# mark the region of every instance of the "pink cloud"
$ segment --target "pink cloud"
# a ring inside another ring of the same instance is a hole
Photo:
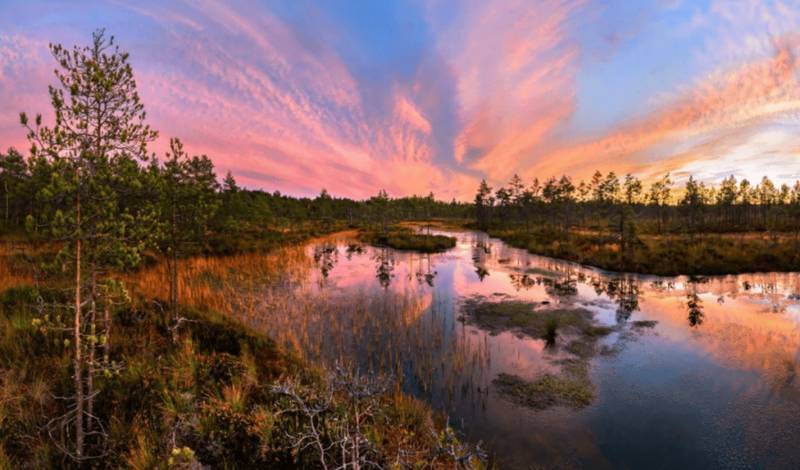
[[[229,6],[205,0],[178,4],[120,5],[136,19],[153,26],[153,37],[120,44],[130,50],[138,82],[152,124],[163,136],[153,148],[161,153],[172,135],[182,138],[191,152],[209,154],[222,172],[232,170],[245,185],[297,194],[314,194],[324,187],[334,194],[364,198],[384,188],[394,195],[435,193],[438,197],[469,199],[482,176],[495,185],[518,173],[528,178],[568,174],[584,178],[596,169],[635,172],[647,177],[667,171],[689,171],[704,161],[734,161],[766,142],[772,151],[797,142],[763,134],[765,126],[794,117],[800,109],[796,31],[800,13],[780,2],[713,2],[708,10],[696,10],[687,29],[715,28],[696,52],[713,71],[644,104],[635,117],[606,124],[594,135],[569,130],[574,117],[594,111],[580,106],[578,81],[587,53],[576,28],[576,17],[592,17],[602,8],[590,0],[541,0],[534,7],[526,0],[481,1],[469,0],[440,8],[439,0],[424,1],[434,45],[411,73],[391,78],[373,94],[329,39],[347,36],[326,21],[319,37],[279,18],[258,2],[246,0]],[[46,42],[30,37],[72,43],[73,31],[36,31],[28,35],[0,33],[0,101],[8,111],[0,115],[0,143],[28,148],[16,112],[48,110],[47,85],[55,81]]]
[[[444,55],[450,58],[457,75],[460,112],[463,125],[454,143],[455,159],[495,180],[503,180],[525,167],[534,150],[545,142],[550,136],[575,110],[575,81],[579,48],[571,36],[567,23],[572,16],[586,5],[580,1],[542,1],[533,9],[527,1],[492,2],[465,2],[463,16],[444,30],[440,45]]]
[[[602,171],[638,172],[651,176],[678,169],[689,162],[727,152],[739,133],[777,117],[790,115],[800,111],[800,88],[795,74],[798,66],[792,43],[778,45],[772,58],[744,64],[733,69],[717,71],[678,96],[666,102],[661,108],[637,120],[632,121],[599,138],[575,145],[559,148],[540,157],[537,164],[528,168],[527,175],[552,175],[564,173],[587,178],[596,168]],[[668,151],[654,162],[653,157],[665,152],[659,148],[667,145],[673,149],[687,144],[690,148],[679,151]]]

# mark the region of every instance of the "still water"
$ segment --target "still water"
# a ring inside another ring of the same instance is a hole
[[[250,321],[309,359],[325,363],[341,360],[363,369],[392,373],[406,390],[449,416],[451,424],[472,441],[482,441],[506,468],[800,468],[800,379],[800,274],[757,274],[704,278],[619,275],[530,254],[478,232],[439,232],[458,237],[457,247],[434,256],[362,246],[342,234],[305,245],[300,273],[286,277],[281,286],[264,286],[247,294],[247,304],[258,301],[262,313]],[[559,338],[554,346],[514,330],[488,331],[464,319],[463,302],[473,298],[527,300],[551,308],[581,308],[591,311],[597,324],[613,327],[613,332],[601,339],[601,352],[588,358],[589,381],[595,396],[591,404],[581,408],[558,406],[535,410],[514,403],[492,383],[499,373],[508,373],[530,380],[558,369],[559,361],[570,355]]]

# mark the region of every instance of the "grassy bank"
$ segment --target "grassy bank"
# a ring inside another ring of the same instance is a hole
[[[180,328],[176,330],[163,300],[168,294],[166,265],[157,262],[125,277],[132,298],[114,309],[108,360],[97,356],[98,371],[94,376],[93,429],[86,442],[87,455],[97,457],[79,463],[67,457],[60,447],[68,447],[73,437],[67,433],[74,392],[71,339],[67,291],[58,288],[58,279],[48,279],[48,288],[34,289],[32,261],[52,251],[52,247],[35,248],[23,240],[5,241],[0,249],[0,469],[25,467],[160,468],[311,468],[336,467],[353,458],[353,442],[358,442],[358,457],[387,467],[455,468],[458,460],[467,457],[465,466],[480,467],[471,447],[460,443],[441,417],[436,417],[427,405],[401,393],[394,382],[378,377],[355,376],[344,367],[325,370],[311,365],[243,323],[248,314],[229,289],[247,289],[224,281],[229,276],[267,284],[290,273],[299,273],[308,261],[301,247],[291,245],[333,229],[316,227],[295,228],[284,237],[253,234],[255,242],[213,251],[240,253],[222,257],[196,257],[181,261],[179,282],[182,302]]]
[[[662,275],[714,275],[744,273],[748,272],[795,271],[800,270],[800,245],[794,236],[784,234],[770,235],[755,233],[731,234],[667,235],[641,235],[624,254],[621,249],[617,234],[571,232],[567,235],[559,230],[490,229],[489,234],[517,247],[535,254],[568,260],[612,271]]]
[[[344,371],[325,372],[309,366],[277,348],[272,341],[222,317],[207,312],[183,311],[186,320],[176,337],[165,315],[155,302],[139,299],[115,313],[109,360],[118,365],[115,372],[97,376],[94,385],[98,393],[94,403],[95,432],[88,441],[89,454],[100,457],[85,466],[148,468],[187,468],[198,463],[216,468],[317,468],[322,466],[320,448],[345,442],[359,425],[359,435],[366,439],[359,450],[372,460],[386,467],[398,462],[414,467],[431,461],[434,467],[450,468],[458,455],[442,451],[457,441],[422,403],[396,392],[393,386],[376,379],[353,376]],[[39,305],[62,301],[60,291],[39,291],[29,286],[5,290],[0,299],[0,468],[78,466],[59,451],[62,418],[70,416],[68,402],[57,398],[71,395],[71,372],[67,332],[43,327]],[[340,464],[339,447],[336,452],[325,453],[326,465]],[[318,443],[324,447],[300,445],[301,440]]]
[[[209,235],[207,242],[194,253],[186,254],[229,255],[251,252],[266,252],[282,246],[298,244],[312,238],[340,231],[346,230],[350,227],[343,221],[330,221],[325,223],[316,221],[303,221],[284,226],[261,226],[253,224],[237,224],[225,231],[213,232]]]
[[[365,243],[375,246],[387,247],[399,250],[411,250],[426,253],[440,252],[454,247],[456,243],[456,238],[442,235],[433,235],[416,232],[410,228],[397,226],[389,228],[387,231],[375,230],[363,230],[359,232],[358,239]]]

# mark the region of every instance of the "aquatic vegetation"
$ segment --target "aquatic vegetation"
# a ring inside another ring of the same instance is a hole
[[[544,340],[546,348],[555,350],[561,337],[563,350],[572,356],[565,359],[558,355],[552,356],[551,360],[558,368],[558,372],[545,372],[530,382],[516,375],[502,372],[491,382],[502,396],[520,405],[539,410],[559,405],[580,408],[589,405],[594,397],[593,386],[588,375],[589,361],[598,354],[597,341],[617,328],[597,324],[590,311],[579,308],[553,308],[547,304],[513,300],[502,297],[498,300],[473,297],[464,301],[463,312],[465,321],[496,334],[508,330]]]
[[[501,373],[492,382],[501,395],[522,406],[540,410],[555,406],[566,406],[578,409],[590,405],[594,399],[593,387],[589,379],[585,364],[581,363],[575,363],[567,367],[559,374],[547,373],[531,381],[527,381],[513,374]]]
[[[607,330],[594,324],[593,317],[590,311],[582,308],[572,307],[551,307],[545,304],[503,298],[499,300],[488,299],[479,295],[465,300],[463,306],[466,321],[485,329],[496,332],[512,329],[523,333],[531,337],[544,339],[549,343],[555,342],[557,331],[561,330],[567,333],[592,336],[599,336]]]
[[[547,345],[551,346],[555,345],[557,335],[557,331],[559,327],[559,318],[556,316],[549,316],[546,321],[545,326],[545,331],[543,337],[545,340]]]
[[[385,232],[381,231],[361,231],[358,236],[359,240],[374,246],[388,247],[399,250],[409,250],[427,253],[443,251],[454,247],[456,243],[456,238],[443,235],[434,235],[416,232],[406,228],[391,228]]]

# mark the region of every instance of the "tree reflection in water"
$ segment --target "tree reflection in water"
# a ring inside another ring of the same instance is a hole
[[[394,276],[393,274],[395,261],[391,250],[387,248],[380,248],[376,253],[374,259],[376,262],[376,276],[382,288],[388,289]]]
[[[420,261],[420,265],[415,274],[416,279],[419,284],[426,283],[429,287],[433,287],[435,278],[439,273],[431,268],[431,254],[425,254]],[[423,262],[424,261],[425,268],[423,271]]]
[[[314,252],[313,256],[316,264],[320,269],[323,278],[327,278],[330,272],[335,266],[338,261],[338,256],[339,252],[337,246],[334,244],[322,244],[314,247]]]
[[[639,282],[634,276],[619,276],[605,281],[601,278],[592,278],[591,282],[597,295],[606,294],[610,299],[614,300],[617,306],[616,319],[618,323],[625,323],[633,313],[639,310],[640,291],[639,286]]]
[[[702,300],[699,295],[698,289],[699,285],[709,283],[709,278],[700,276],[690,276],[687,281],[686,298],[687,312],[687,316],[690,327],[696,327],[702,325],[705,317],[704,309]],[[743,284],[745,291],[749,291],[751,287],[750,283],[745,280]],[[725,303],[724,299],[720,302],[718,298],[718,303]]]
[[[347,260],[351,260],[354,253],[355,254],[361,254],[364,252],[364,248],[362,245],[354,243],[349,243],[346,249],[346,256]]]
[[[491,253],[491,248],[485,238],[478,236],[472,247],[472,260],[475,267],[475,272],[481,282],[490,274],[488,270],[485,266],[485,260]]]

